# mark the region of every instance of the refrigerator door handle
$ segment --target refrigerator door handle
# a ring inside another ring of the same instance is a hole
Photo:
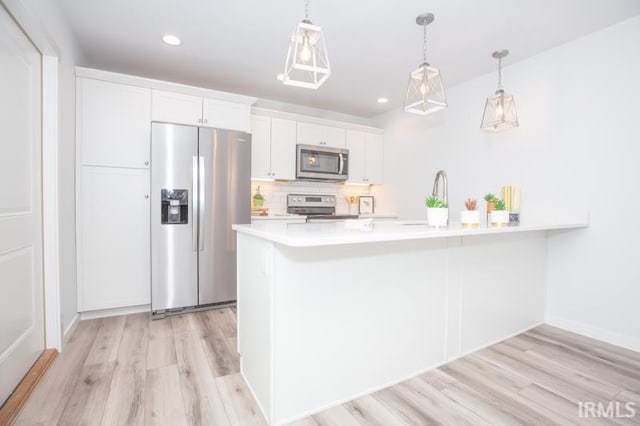
[[[192,237],[192,250],[197,252],[198,248],[198,197],[196,196],[198,189],[198,157],[194,156],[192,158],[192,184],[191,205]]]
[[[199,236],[198,238],[199,242],[199,250],[202,251],[204,250],[204,234],[205,212],[205,170],[204,157],[200,155],[199,160],[199,199],[198,203],[199,215],[199,224],[198,222]]]

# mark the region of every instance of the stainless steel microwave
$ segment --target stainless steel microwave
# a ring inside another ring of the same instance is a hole
[[[349,151],[345,149],[311,145],[305,145],[297,144],[296,167],[296,178],[303,180],[326,181],[341,182],[348,180],[348,165]]]

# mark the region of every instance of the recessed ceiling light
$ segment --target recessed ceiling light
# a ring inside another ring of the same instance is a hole
[[[171,45],[172,46],[177,46],[181,44],[181,41],[177,36],[168,34],[170,35],[167,35],[163,36],[162,40],[167,44]]]
[[[284,80],[284,74],[281,73],[276,76],[277,80],[282,81]]]
[[[377,101],[379,104],[383,104],[388,102],[389,100],[389,99],[385,97],[381,97],[377,99]]]

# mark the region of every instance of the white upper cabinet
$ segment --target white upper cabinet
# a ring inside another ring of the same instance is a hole
[[[346,130],[343,128],[334,127],[330,126],[323,126],[323,139],[324,145],[337,148],[345,148],[346,144]]]
[[[138,168],[149,168],[150,149],[151,89],[84,78],[78,78],[77,83],[77,111],[78,145],[81,153],[80,160],[82,164],[87,165]]]
[[[210,127],[248,132],[250,125],[250,105],[211,99],[157,90],[153,90],[152,115],[154,121]]]
[[[346,140],[346,130],[342,128],[330,126],[325,126],[311,123],[301,122],[297,122],[297,144],[315,145],[319,145],[340,148],[345,148]]]
[[[202,98],[193,96],[157,90],[153,90],[152,121],[192,125],[202,125]]]
[[[250,128],[250,107],[249,105],[210,99],[203,99],[203,125],[209,127],[236,130],[248,132]]]
[[[348,183],[383,184],[383,135],[374,133],[348,130],[346,138],[349,151],[349,176]]]
[[[384,178],[384,137],[382,134],[370,133],[365,133],[366,159],[366,173],[367,183],[372,184],[383,184]]]
[[[295,180],[296,136],[296,122],[288,120],[255,115],[251,118],[252,138],[252,178],[291,180]]]
[[[251,178],[267,179],[271,179],[271,117],[259,116],[255,115],[251,117],[252,140],[251,165]]]
[[[271,121],[271,166],[272,178],[287,180],[295,180],[296,156],[296,141],[297,127],[295,121],[283,119],[273,118]]]
[[[365,132],[349,130],[346,133],[346,146],[349,151],[349,175],[348,183],[366,183],[366,159]]]

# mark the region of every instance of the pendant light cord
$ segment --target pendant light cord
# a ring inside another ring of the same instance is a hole
[[[423,62],[426,63],[427,63],[427,32],[426,25],[424,25],[423,28]]]
[[[498,89],[502,89],[502,57],[499,57],[498,59],[499,63],[498,74]]]
[[[306,0],[305,3],[305,20],[308,20],[309,4],[309,0]]]

